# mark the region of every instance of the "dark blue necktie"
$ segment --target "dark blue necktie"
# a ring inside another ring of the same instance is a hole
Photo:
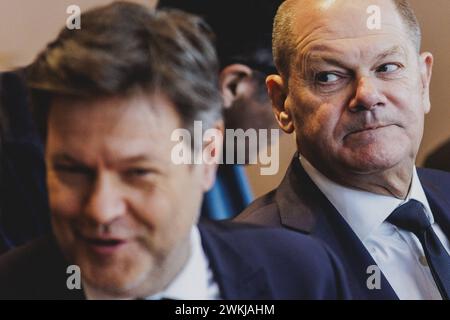
[[[443,245],[433,230],[431,224],[426,215],[424,206],[419,201],[411,200],[392,211],[394,212],[388,217],[387,221],[400,228],[411,232],[417,236],[424,250],[427,261],[436,284],[444,300],[449,300],[450,294],[450,257]]]

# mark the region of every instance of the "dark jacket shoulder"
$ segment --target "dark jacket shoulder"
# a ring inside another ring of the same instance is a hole
[[[279,209],[275,197],[276,193],[276,189],[256,199],[244,210],[237,216],[232,221],[238,222],[242,222],[249,223],[257,225],[266,226],[271,226],[282,227],[281,220],[279,214]]]
[[[441,190],[446,191],[450,193],[450,173],[445,171],[438,170],[425,168],[418,168],[417,170],[419,178],[422,184],[424,184],[427,186],[432,185],[436,188],[438,188]]]
[[[53,237],[45,237],[33,241],[25,245],[16,248],[0,256],[0,299],[78,299],[83,297],[82,290],[69,290],[66,285],[68,276],[67,271],[68,265],[61,253]]]
[[[207,241],[211,236],[217,239],[213,241],[209,241],[209,245],[205,243],[207,251],[213,242],[215,252],[220,252],[223,258],[229,247],[233,248],[241,262],[260,267],[265,272],[272,287],[275,299],[348,299],[349,295],[346,285],[346,277],[341,263],[322,241],[311,236],[307,236],[300,233],[285,229],[265,227],[227,221],[213,224],[202,224],[200,229]],[[209,255],[211,260],[211,251]]]

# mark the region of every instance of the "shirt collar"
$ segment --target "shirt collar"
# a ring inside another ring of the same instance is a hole
[[[214,285],[212,272],[209,266],[209,262],[202,246],[200,233],[196,224],[191,230],[190,238],[191,246],[191,251],[187,262],[183,268],[164,291],[151,296],[146,297],[145,300],[158,300],[163,299],[186,300],[195,300],[218,299],[218,293]],[[111,299],[98,293],[83,282],[83,289],[88,300],[97,299]]]
[[[395,197],[376,194],[343,186],[332,181],[325,176],[315,168],[311,164],[305,157],[300,156],[300,161],[304,169],[312,180],[342,216],[362,242],[384,222],[393,211],[399,206],[411,199],[415,199],[424,205],[427,216],[432,224],[434,221],[428,201],[417,174],[416,168],[414,166],[412,181],[409,193],[405,200],[395,198]]]
[[[161,298],[179,300],[205,300],[215,298],[210,296],[209,288],[211,273],[208,260],[205,254],[202,246],[200,233],[197,226],[193,226],[190,239],[191,243],[191,254],[185,266],[182,270],[163,292],[146,298],[146,300],[156,300]]]

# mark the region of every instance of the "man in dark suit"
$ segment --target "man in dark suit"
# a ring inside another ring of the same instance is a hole
[[[81,15],[82,30],[65,30],[39,55],[29,70],[28,79],[32,92],[34,112],[44,138],[48,189],[53,235],[9,252],[0,258],[0,298],[71,299],[323,299],[348,298],[342,267],[332,254],[319,242],[286,230],[263,229],[245,225],[197,223],[203,193],[214,183],[216,164],[211,160],[219,151],[222,127],[220,95],[217,84],[218,66],[208,27],[199,18],[179,12],[151,11],[136,4],[117,2],[108,6],[89,11]],[[195,130],[194,120],[202,121],[203,127],[209,129],[209,138],[201,137],[201,141],[192,141],[186,137]],[[178,162],[181,153],[191,162]]]
[[[420,53],[420,27],[409,4],[405,0],[351,1],[314,1],[286,0],[279,9],[275,21],[273,35],[274,58],[280,75],[270,75],[266,81],[276,117],[281,128],[288,133],[295,132],[298,150],[284,179],[278,188],[255,202],[239,216],[237,220],[272,226],[281,226],[320,238],[326,242],[342,260],[349,275],[349,284],[355,299],[448,299],[450,294],[450,190],[450,175],[443,172],[415,169],[415,161],[423,131],[424,114],[430,110],[429,89],[433,59],[430,53]],[[381,21],[376,12],[383,13]]]

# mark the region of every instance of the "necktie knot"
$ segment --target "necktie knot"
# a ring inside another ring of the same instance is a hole
[[[396,226],[400,228],[411,232],[417,235],[422,233],[432,225],[426,215],[424,206],[418,201],[413,199],[395,209],[387,219],[387,221]]]

